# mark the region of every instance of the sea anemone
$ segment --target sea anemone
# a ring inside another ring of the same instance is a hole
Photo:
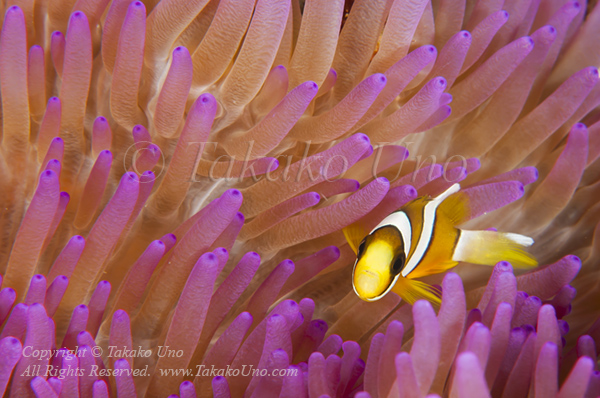
[[[354,0],[103,0],[35,1],[6,1],[0,41],[0,84],[2,135],[0,166],[0,275],[0,392],[10,397],[228,397],[531,397],[584,398],[600,396],[600,375],[596,369],[600,329],[598,295],[600,125],[598,69],[600,62],[600,7],[575,1]],[[358,221],[370,226],[419,195],[436,195],[458,181],[472,208],[467,227],[515,232],[533,236],[540,269],[515,272],[507,261],[492,268],[461,263],[453,272],[428,278],[443,291],[440,309],[420,300],[411,306],[392,293],[375,302],[361,302],[351,288],[352,253],[340,229]]]

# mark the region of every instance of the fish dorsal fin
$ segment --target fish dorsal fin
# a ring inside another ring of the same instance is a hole
[[[349,245],[356,255],[358,252],[358,247],[362,241],[368,233],[365,227],[359,222],[356,222],[346,227],[342,230],[345,237]]]
[[[434,287],[426,283],[417,280],[404,278],[401,275],[397,280],[392,290],[402,298],[403,300],[412,305],[418,300],[423,299],[430,301],[435,306],[439,307],[441,304],[441,292]]]
[[[441,202],[443,201],[451,195],[456,193],[460,191],[461,188],[459,183],[455,183],[443,192],[433,199],[434,201]]]
[[[439,206],[437,211],[442,214],[455,226],[459,225],[469,220],[471,215],[468,196],[463,192],[456,192],[448,196],[447,196]]]

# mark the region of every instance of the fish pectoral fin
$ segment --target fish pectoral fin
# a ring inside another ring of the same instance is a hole
[[[471,212],[470,209],[468,196],[461,191],[450,196],[441,203],[438,208],[438,212],[444,215],[451,223],[454,226],[462,224],[470,219]]]
[[[430,301],[435,306],[439,307],[441,304],[441,291],[433,286],[417,280],[404,278],[405,277],[400,276],[391,290],[400,296],[403,300],[412,305],[418,300],[423,299]]]
[[[349,245],[356,255],[358,252],[358,247],[363,239],[368,233],[363,225],[359,222],[356,222],[346,227],[342,230],[345,237]]]

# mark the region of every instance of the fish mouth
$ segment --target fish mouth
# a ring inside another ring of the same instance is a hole
[[[354,279],[354,289],[358,296],[362,299],[368,301],[374,301],[380,299],[382,291],[381,286],[383,281],[381,277],[376,273],[367,270],[363,270],[356,275]]]

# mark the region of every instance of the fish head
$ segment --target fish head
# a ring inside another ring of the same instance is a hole
[[[391,225],[387,225],[377,229],[370,233],[359,245],[353,272],[353,286],[354,290],[359,297],[366,301],[375,301],[380,299],[391,290],[405,264],[405,254],[402,236],[397,228]]]

